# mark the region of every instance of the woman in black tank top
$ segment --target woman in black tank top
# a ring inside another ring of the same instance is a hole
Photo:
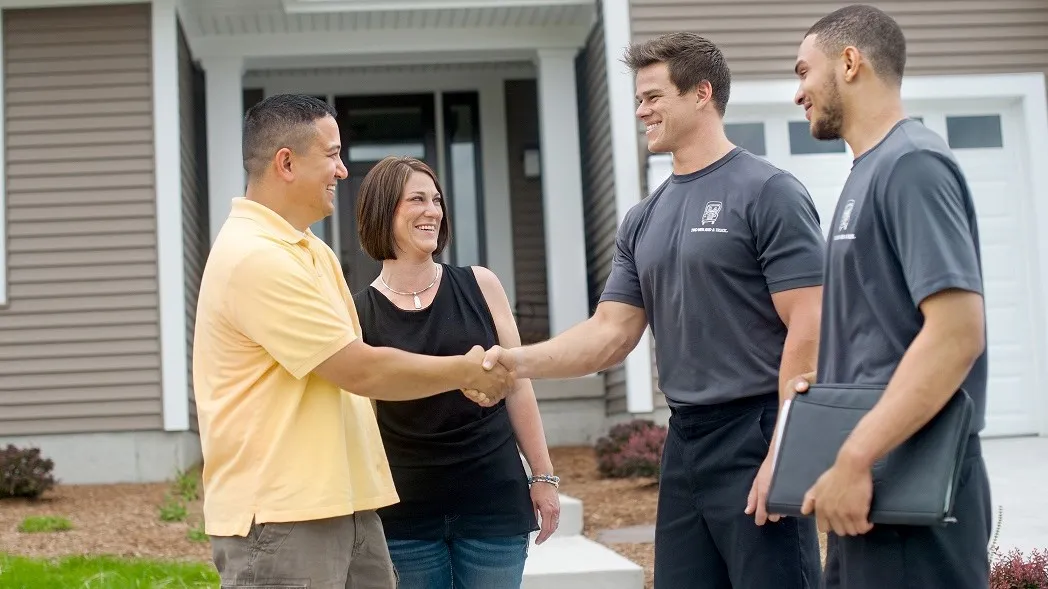
[[[543,541],[555,530],[560,510],[555,477],[544,480],[529,480],[520,458],[518,443],[534,475],[554,475],[531,382],[521,379],[514,392],[490,408],[479,405],[458,390],[418,400],[399,402],[376,401],[377,419],[400,502],[379,510],[391,557],[400,579],[399,589],[516,589],[520,586],[531,532],[541,529],[537,542]],[[505,293],[497,277],[484,267],[455,267],[434,262],[448,242],[450,232],[442,191],[433,171],[418,159],[389,157],[374,166],[363,180],[357,200],[358,232],[364,251],[383,264],[379,277],[363,291],[353,295],[367,345],[393,347],[420,354],[440,356],[465,354],[474,346],[519,346],[518,331]]]

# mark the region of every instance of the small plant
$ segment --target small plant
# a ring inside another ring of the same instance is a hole
[[[992,556],[990,580],[990,589],[1048,589],[1048,550],[1033,550],[1028,559],[1019,549],[1014,549],[1006,554],[1002,554],[995,546],[992,551]]]
[[[165,522],[180,522],[185,520],[187,516],[187,509],[185,505],[179,498],[175,498],[167,495],[163,504],[159,507],[160,519]]]
[[[199,499],[199,480],[197,476],[189,471],[181,471],[176,474],[176,478],[174,484],[174,490],[177,495],[188,502]]]
[[[203,522],[201,521],[187,531],[187,537],[190,541],[203,543],[209,540],[208,536],[204,530]]]
[[[611,427],[608,435],[598,440],[596,447],[599,474],[607,478],[655,477],[659,475],[661,456],[668,429],[649,420],[637,419]]]
[[[9,444],[4,450],[0,451],[0,499],[19,497],[35,499],[54,487],[56,481],[52,473],[54,466],[53,460],[43,458],[39,448],[29,448],[21,449]]]
[[[73,527],[70,521],[64,517],[48,516],[30,516],[23,520],[17,529],[21,532],[28,533],[57,532],[71,530]]]

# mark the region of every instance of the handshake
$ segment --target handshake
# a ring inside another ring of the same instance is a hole
[[[461,390],[471,400],[484,407],[492,407],[513,391],[516,381],[516,362],[510,350],[495,345],[485,352],[481,346],[477,345],[464,355],[465,363],[464,385]]]

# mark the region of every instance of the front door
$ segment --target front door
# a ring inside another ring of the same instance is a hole
[[[342,157],[349,174],[348,179],[341,181],[338,192],[339,244],[342,263],[347,282],[353,294],[364,290],[378,275],[382,265],[373,259],[361,248],[357,225],[356,199],[364,177],[377,162],[389,155],[417,157],[436,171],[437,167],[436,124],[433,94],[410,95],[339,96],[335,98],[342,145]]]

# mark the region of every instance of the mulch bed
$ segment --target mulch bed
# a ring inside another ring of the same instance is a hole
[[[107,554],[123,556],[189,560],[211,560],[209,543],[191,541],[186,533],[200,521],[200,501],[188,503],[189,516],[185,522],[162,522],[158,510],[172,490],[169,484],[121,484],[117,485],[60,485],[37,501],[0,500],[0,551],[24,556],[47,557],[77,554]],[[596,541],[599,531],[623,527],[654,524],[658,488],[656,479],[601,479],[597,471],[594,450],[590,447],[562,447],[550,449],[555,470],[562,478],[561,492],[583,501],[585,536]],[[647,588],[653,587],[653,545],[649,543],[611,544],[610,548],[644,568]],[[26,534],[16,530],[25,517],[47,515],[67,517],[75,529],[66,532]]]

